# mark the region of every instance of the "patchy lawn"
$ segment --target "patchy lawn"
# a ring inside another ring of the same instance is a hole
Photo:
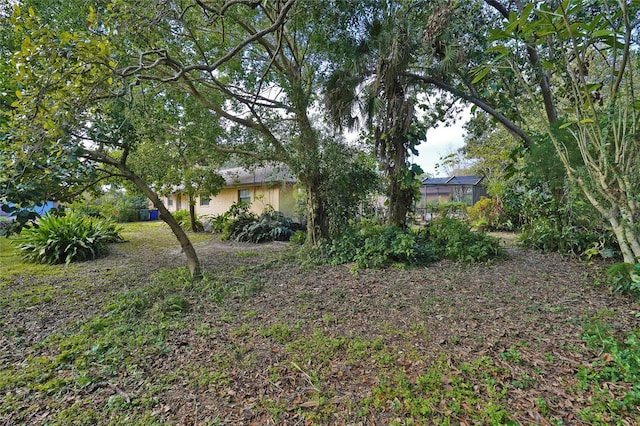
[[[125,236],[129,242],[112,246],[112,253],[104,259],[62,267],[23,265],[17,261],[5,239],[0,244],[0,425],[124,424],[243,425],[291,424],[408,425],[418,424],[637,425],[640,421],[639,304],[631,299],[610,293],[603,285],[598,267],[559,257],[509,248],[510,258],[490,265],[463,265],[442,261],[426,267],[350,273],[350,266],[302,268],[293,260],[292,247],[282,242],[259,245],[223,242],[208,234],[196,235],[195,243],[207,273],[202,283],[188,281],[180,249],[167,228],[159,223],[128,224]]]

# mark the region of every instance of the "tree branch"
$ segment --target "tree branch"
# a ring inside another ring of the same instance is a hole
[[[404,74],[407,76],[427,84],[433,85],[455,96],[474,104],[493,117],[512,133],[520,138],[523,142],[524,147],[527,148],[531,146],[532,142],[531,138],[517,125],[485,102],[475,96],[471,95],[449,85],[443,81],[433,77],[428,77],[415,74]]]

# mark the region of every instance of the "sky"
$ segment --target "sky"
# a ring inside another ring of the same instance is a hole
[[[447,175],[443,170],[436,170],[435,165],[440,162],[440,158],[455,152],[464,145],[464,131],[463,126],[469,118],[469,110],[467,109],[462,115],[461,119],[456,122],[453,126],[448,127],[440,126],[427,132],[426,141],[418,146],[418,151],[419,155],[412,158],[412,161],[420,166],[426,174],[428,173],[435,177]]]

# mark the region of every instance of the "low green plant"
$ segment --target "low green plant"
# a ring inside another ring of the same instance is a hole
[[[453,424],[452,419],[466,417],[473,419],[473,424],[498,424],[507,425],[514,424],[506,406],[506,389],[500,389],[493,377],[501,373],[500,368],[491,364],[487,357],[460,364],[456,371],[450,368],[452,361],[442,356],[425,368],[423,373],[411,378],[406,373],[395,370],[393,374],[388,373],[379,378],[379,384],[372,389],[371,396],[363,400],[363,405],[378,411],[385,411],[397,417],[409,418],[417,422],[405,424]]]
[[[607,325],[596,318],[587,323],[582,337],[588,345],[598,351],[601,355],[599,361],[594,362],[591,366],[579,368],[578,377],[579,381],[584,390],[593,386],[597,392],[604,383],[613,382],[624,382],[628,384],[625,394],[613,401],[608,397],[609,393],[605,393],[607,400],[605,404],[598,404],[596,400],[591,410],[595,414],[599,410],[615,416],[635,411],[640,404],[640,328],[633,329],[624,336],[619,336]]]
[[[191,229],[190,216],[189,211],[183,209],[171,213],[181,227],[185,230]],[[196,217],[196,228],[202,231],[203,227],[202,222]]]
[[[473,262],[480,262],[504,255],[504,250],[500,246],[499,239],[488,235],[483,232],[477,232],[472,230],[470,226],[461,220],[448,218],[442,218],[430,221],[422,230],[427,240],[431,242],[436,249],[439,255],[456,261]]]
[[[296,230],[292,236],[291,236],[289,241],[293,243],[298,245],[302,245],[306,242],[307,234],[306,232],[301,230]]]
[[[354,262],[358,268],[379,268],[388,266],[392,264],[403,264],[407,265],[427,263],[436,259],[435,250],[421,235],[409,229],[401,229],[397,227],[379,224],[370,220],[364,220],[358,223],[351,223],[349,227],[343,231],[342,235],[331,242],[328,249],[328,257],[331,264],[340,264]]]
[[[218,215],[205,215],[200,217],[203,222],[208,222],[211,228],[211,232],[218,233],[222,233],[224,230],[227,223],[232,219],[229,211]]]
[[[611,282],[614,291],[632,294],[636,296],[640,297],[640,263],[633,264],[627,263],[616,263],[607,268],[607,274]]]
[[[19,238],[15,240],[17,250],[23,260],[36,263],[58,264],[63,263],[68,264],[73,261],[83,261],[97,258],[108,253],[108,243],[120,242],[124,241],[120,234],[121,230],[111,221],[85,217],[73,214],[60,217],[52,215],[46,215],[37,222],[37,227],[26,229]]]
[[[489,198],[483,197],[472,206],[467,207],[467,220],[474,228],[484,230],[513,230],[513,224],[504,213],[504,210],[500,201]]]
[[[294,233],[293,221],[280,212],[276,211],[271,207],[267,207],[259,217],[248,211],[248,205],[240,204],[234,204],[229,211],[232,220],[228,221],[225,225],[222,237],[224,239],[257,243],[269,241],[287,241]]]

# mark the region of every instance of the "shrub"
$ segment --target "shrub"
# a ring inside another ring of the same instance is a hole
[[[607,268],[607,274],[612,284],[614,291],[633,294],[638,297],[640,297],[640,263],[633,264],[627,263],[616,263]]]
[[[236,239],[236,236],[246,227],[257,221],[257,216],[253,213],[249,211],[249,204],[239,202],[237,203],[233,203],[226,214],[229,214],[229,219],[225,222],[222,233],[221,239],[225,240]]]
[[[489,236],[482,232],[474,232],[471,227],[461,220],[448,218],[442,218],[430,221],[423,229],[425,236],[437,249],[438,254],[451,260],[469,262],[479,262],[503,255],[504,251],[499,244],[499,239]]]
[[[125,241],[119,234],[120,230],[113,222],[106,220],[100,220],[71,214],[63,217],[57,217],[53,215],[46,215],[37,221],[37,227],[26,229],[23,233],[15,242],[20,255],[24,260],[32,262],[55,264],[94,259],[106,254],[108,250],[108,243]]]
[[[210,228],[210,232],[219,233],[223,232],[228,222],[232,219],[231,215],[229,211],[218,215],[211,215],[201,216],[201,220],[205,223],[205,222],[209,224]]]
[[[497,200],[483,197],[475,204],[467,208],[467,219],[471,225],[475,228],[483,230],[489,229],[494,230],[513,230],[513,224],[504,213],[504,210],[501,202]]]
[[[438,216],[441,218],[449,218],[464,219],[466,218],[467,210],[468,205],[463,202],[448,202],[446,203],[438,204],[437,207]]]
[[[248,205],[242,204],[234,204],[230,209],[229,213],[232,218],[225,225],[223,234],[221,238],[241,241],[257,243],[269,241],[288,241],[295,231],[292,220],[270,207],[266,208],[259,217],[248,211]]]
[[[328,256],[332,264],[339,264],[353,262],[360,268],[379,268],[395,264],[403,264],[407,265],[427,263],[436,259],[435,250],[426,240],[416,233],[408,229],[401,229],[397,227],[377,224],[367,219],[359,223],[351,223],[340,236],[331,242],[328,249]]]
[[[524,246],[529,247],[545,252],[557,252],[579,256],[596,246],[602,246],[602,253],[610,253],[618,249],[617,243],[613,234],[595,213],[593,207],[575,192],[575,188],[567,188],[559,193],[553,194],[548,190],[539,187],[523,191],[519,195],[519,210],[522,226],[519,240]]]
[[[188,210],[183,209],[171,213],[174,218],[178,223],[181,228],[185,230],[190,230],[191,228],[190,214]],[[196,219],[195,226],[198,231],[203,231],[204,227],[203,223],[199,220],[196,214]]]
[[[290,242],[291,242],[298,245],[303,245],[306,241],[307,236],[307,232],[300,230],[296,230],[292,236],[290,238]]]

